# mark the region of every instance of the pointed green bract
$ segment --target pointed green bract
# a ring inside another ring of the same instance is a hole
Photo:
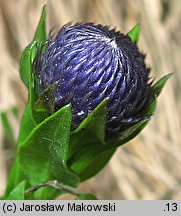
[[[145,119],[131,126],[125,130],[121,132],[118,136],[112,138],[108,138],[108,137],[105,139],[106,145],[102,145],[98,142],[91,145],[91,147],[87,147],[87,149],[81,150],[75,154],[73,158],[72,159],[72,164],[71,168],[77,173],[78,173],[82,182],[98,173],[108,162],[118,147],[130,141],[131,140],[141,132],[148,123],[150,119],[151,118],[145,118]],[[150,116],[153,114],[156,108],[156,99],[154,99],[152,103],[150,105],[145,114],[145,115]]]
[[[33,130],[29,136],[25,141],[19,148],[18,153],[22,171],[28,180],[30,185],[33,186],[48,180],[55,179],[61,182],[70,185],[75,186],[79,183],[79,178],[73,173],[69,169],[66,164],[68,156],[69,146],[70,129],[71,123],[71,107],[67,105],[46,119],[42,122]],[[50,188],[43,188],[35,192],[36,199],[52,199],[58,191]]]
[[[107,104],[108,100],[106,98],[102,103],[98,105],[90,115],[82,122],[78,128],[71,133],[70,142],[70,153],[69,155],[70,157],[76,152],[83,149],[84,147],[89,146],[91,147],[91,143],[92,144],[96,142],[100,142],[102,146],[104,143],[105,145],[104,137],[105,139],[105,126],[107,110]]]
[[[97,173],[109,160],[113,153],[112,151],[106,154],[102,153],[106,150],[105,133],[105,129],[107,110],[107,105],[108,99],[105,99],[102,103],[97,106],[93,111],[81,124],[76,130],[71,133],[70,142],[70,149],[68,165],[79,175],[82,181],[89,178]]]
[[[43,8],[41,17],[35,34],[34,40],[40,42],[45,42],[46,40],[46,4]]]
[[[95,131],[89,131],[91,127],[90,128],[91,122],[94,127],[101,124],[101,128],[105,128],[105,120],[101,121],[97,124],[97,117],[101,115],[106,115],[105,108],[106,103],[101,103],[93,112],[91,117],[91,114],[86,118],[80,127],[71,134],[70,147],[70,156],[68,164],[79,176],[82,182],[98,173],[108,162],[116,150],[117,147],[124,144],[134,138],[146,125],[149,122],[150,118],[146,118],[143,120],[133,125],[130,125],[130,127],[123,131],[117,136],[113,136],[113,138],[105,137],[105,133],[102,137],[100,133],[99,139],[95,139],[96,135]],[[156,107],[156,98],[150,105],[150,106],[146,111],[144,115],[146,116],[150,116],[153,114]],[[87,126],[83,127],[84,123]],[[104,140],[104,142],[100,141]],[[99,130],[99,128],[96,129]],[[89,122],[88,120],[89,117]]]
[[[27,46],[23,52],[20,62],[20,75],[23,82],[27,88],[29,88],[29,84],[30,76],[32,72],[32,63],[34,59],[37,47],[37,43],[40,45],[46,41],[46,6],[44,6],[43,9],[42,13],[38,26],[36,30],[35,36],[32,42]]]
[[[82,122],[78,128],[71,133],[70,148],[70,155],[74,153],[73,152],[79,150],[77,149],[82,149],[82,147],[91,145],[91,143],[100,142],[103,146],[105,143],[105,127],[107,111],[107,105],[108,99],[106,98],[105,100],[100,103],[86,119]]]
[[[161,91],[169,78],[173,75],[173,73],[169,73],[171,74],[168,74],[163,77],[152,86],[152,93],[156,96],[158,97],[161,92]]]
[[[43,112],[52,113],[50,114],[54,113],[55,109],[55,97],[56,93],[57,83],[54,83],[48,87],[44,91],[39,97],[37,101],[35,102],[34,107],[37,112]]]
[[[82,131],[88,130],[93,132],[96,136],[97,140],[102,141],[100,142],[104,143],[105,129],[105,125],[107,112],[107,108],[108,98],[106,98],[97,106],[79,126],[78,128],[71,133],[72,136],[76,135]]]
[[[34,41],[28,45],[25,49],[22,55],[20,62],[20,75],[23,82],[27,88],[28,90],[29,88],[29,84],[30,76],[32,72],[32,61],[31,63],[32,50],[35,49],[36,45],[36,42]]]
[[[138,135],[145,127],[148,123],[150,121],[151,117],[154,113],[155,112],[157,99],[155,98],[150,105],[145,111],[143,114],[144,116],[148,116],[148,118],[146,118],[137,123],[136,123],[132,125],[126,129],[120,132],[118,136],[117,137],[109,138],[107,140],[108,145],[106,146],[111,146],[113,148],[118,147],[128,142]]]
[[[130,38],[131,38],[132,42],[133,42],[137,43],[139,38],[140,31],[141,27],[140,23],[137,24],[127,33]]]
[[[41,18],[38,26],[36,32],[34,39],[25,49],[22,55],[22,57],[20,61],[20,75],[23,82],[29,91],[29,99],[27,104],[26,109],[21,122],[21,126],[19,136],[19,143],[23,142],[23,141],[36,125],[37,124],[37,120],[39,119],[38,123],[39,122],[45,118],[45,114],[36,118],[33,106],[34,106],[34,103],[37,99],[35,95],[34,83],[32,67],[32,63],[35,56],[36,51],[38,44],[44,43],[46,39],[46,7],[44,6]],[[25,132],[24,127],[28,128]]]
[[[128,142],[134,138],[146,125],[146,124],[149,120],[149,119],[147,120],[143,120],[129,127],[125,130],[120,132],[120,133],[117,137],[110,139],[107,140],[107,144],[108,142],[110,147],[111,145],[111,148],[116,147],[118,147]]]
[[[41,112],[40,114],[35,111],[34,108],[35,101],[37,100],[37,95],[35,94],[34,77],[33,72],[32,65],[35,55],[37,47],[38,46],[39,46],[46,41],[46,6],[44,6],[42,13],[36,32],[34,39],[25,49],[22,55],[22,57],[20,63],[20,75],[22,80],[29,91],[29,99],[24,113],[21,122],[21,124],[19,136],[19,142],[17,143],[22,143],[37,124],[39,123],[48,116],[47,112]],[[23,129],[26,127],[26,130]]]

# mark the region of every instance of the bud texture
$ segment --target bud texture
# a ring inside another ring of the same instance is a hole
[[[119,130],[129,124],[139,121],[143,118],[142,114],[142,110],[146,108],[151,99],[149,95],[150,86],[149,81],[149,69],[145,64],[144,60],[145,56],[138,50],[136,43],[132,42],[130,38],[114,29],[110,30],[107,26],[97,25],[90,23],[76,23],[75,25],[67,24],[63,27],[55,37],[51,32],[47,43],[47,47],[45,51],[37,51],[36,57],[34,61],[34,70],[38,96],[42,94],[46,88],[55,83],[57,84],[55,98],[55,111],[67,104],[71,103],[72,107],[72,127],[76,128],[105,98],[109,98],[108,103],[108,109],[106,125],[106,129],[111,132]]]

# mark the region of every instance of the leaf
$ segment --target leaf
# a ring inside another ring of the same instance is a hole
[[[137,43],[139,38],[140,31],[141,27],[140,23],[137,24],[127,33],[130,38],[132,41],[133,42]]]
[[[20,62],[20,76],[23,82],[27,88],[27,89],[29,88],[29,84],[30,76],[32,72],[32,61],[31,61],[33,49],[34,51],[36,47],[36,41],[31,42],[28,46],[27,46],[23,52]]]
[[[118,147],[128,142],[134,138],[138,133],[134,133],[137,131],[137,132],[140,131],[139,132],[142,130],[139,130],[144,128],[143,126],[147,126],[144,124],[146,123],[150,120],[148,118],[147,120],[143,120],[135,124],[130,126],[125,130],[120,132],[118,136],[116,137],[115,137],[108,139],[107,140],[108,145],[114,147]]]
[[[29,99],[27,104],[21,121],[21,125],[19,134],[18,143],[22,143],[33,129],[36,125],[36,122],[34,118],[32,110],[34,101],[35,100],[34,93],[34,84],[32,81],[32,64],[31,60],[32,50],[35,49],[36,43],[37,42],[32,42],[31,44],[26,47],[23,53],[20,63],[20,72],[21,78],[24,83],[29,90]],[[26,131],[25,129],[26,127]]]
[[[83,194],[77,197],[76,200],[97,200],[97,198],[94,194],[88,193],[84,193],[86,194]]]
[[[76,131],[73,132],[71,138],[71,144],[75,147],[71,149],[72,151],[68,163],[73,170],[79,175],[82,181],[83,181],[91,177],[101,170],[109,160],[119,146],[124,144],[134,138],[146,125],[149,122],[150,118],[145,118],[145,119],[131,126],[124,131],[123,131],[116,137],[106,137],[103,143],[100,139],[95,139],[94,132],[90,137],[89,128],[89,124],[87,124],[87,129],[82,130],[79,128],[76,130],[80,133],[75,134]],[[144,113],[145,116],[149,116],[153,114],[156,107],[156,98],[150,105],[148,109]],[[100,107],[104,107],[103,104],[98,106],[96,111],[94,109],[94,116],[106,115],[105,109],[98,113],[97,112]],[[94,120],[93,116],[90,120],[95,121],[93,125],[96,125],[96,117]],[[101,124],[106,124],[103,120]],[[93,135],[93,143],[91,141]],[[78,150],[76,152],[76,146]]]
[[[41,17],[35,34],[34,39],[25,49],[22,55],[20,62],[20,75],[22,80],[27,88],[29,88],[30,74],[31,76],[32,70],[32,63],[34,59],[37,47],[37,44],[40,44],[39,45],[45,42],[46,40],[46,6],[44,6],[43,9]]]
[[[92,157],[92,159],[91,164],[90,162],[86,169],[83,170],[80,174],[81,181],[84,181],[94,176],[95,175],[104,168],[104,167],[109,161],[117,149],[116,148],[112,148],[109,150],[101,150],[100,153],[97,154]]]
[[[20,166],[19,159],[20,158],[16,157],[15,161],[14,161],[12,166],[8,175],[8,179],[6,188],[5,193],[3,197],[4,199],[8,199],[7,198],[12,190],[18,186],[20,182],[24,181],[25,179],[25,177],[21,171]]]
[[[74,173],[70,171],[66,164],[68,155],[69,147],[69,143],[71,120],[71,106],[67,105],[46,119],[42,122],[33,130],[29,136],[25,141],[20,147],[18,153],[22,171],[28,180],[31,186],[37,185],[42,182],[54,179],[68,185],[75,186],[79,183],[79,179]],[[43,188],[35,192],[37,199],[49,199],[54,198],[57,192],[55,189],[47,188]]]
[[[36,96],[34,90],[34,82],[32,69],[32,65],[31,58],[32,50],[35,49],[36,44],[37,43],[33,42],[27,47],[26,47],[24,52],[23,53],[20,63],[20,72],[21,78],[29,90],[29,98],[21,121],[21,125],[19,134],[18,143],[22,143],[37,124],[37,121],[35,116],[33,115],[35,114],[33,106],[34,106],[34,102],[36,101]],[[25,129],[26,127],[26,131]]]
[[[12,126],[10,122],[8,112],[3,112],[1,113],[0,113],[2,125],[4,130],[5,135],[7,139],[11,145],[13,149],[16,149],[16,142],[14,132],[12,128]]]
[[[20,71],[21,73],[21,70],[23,75],[25,71],[26,72],[26,76],[24,82],[27,83],[29,91],[29,96],[28,103],[27,103],[25,111],[22,118],[20,131],[19,136],[19,142],[21,143],[38,123],[39,123],[48,116],[48,113],[47,112],[43,112],[39,113],[34,110],[34,104],[37,99],[37,96],[35,92],[34,83],[34,76],[32,71],[31,54],[32,50],[35,46],[35,44],[33,44],[31,48],[26,48],[22,57],[22,59],[20,63]],[[24,129],[27,125],[27,129],[25,131]]]
[[[101,145],[105,144],[104,137],[105,139],[105,126],[107,110],[107,105],[108,99],[105,99],[105,100],[101,102],[87,118],[82,122],[78,128],[71,133],[70,144],[70,156],[75,152],[80,149],[84,148],[85,146],[89,146],[91,149],[91,143],[100,142]]]
[[[102,103],[97,106],[94,110],[82,123],[78,128],[71,133],[70,144],[69,158],[68,165],[80,176],[82,181],[86,179],[91,176],[95,175],[107,162],[110,158],[113,152],[107,152],[107,155],[102,153],[106,150],[105,143],[105,126],[107,111],[107,105],[108,99],[105,99]],[[88,173],[86,171],[89,165],[90,170],[87,171],[91,173]],[[95,162],[92,166],[92,161],[97,161]],[[100,160],[96,160],[99,156]]]
[[[25,195],[24,197],[25,189],[26,181],[23,181],[21,182],[12,190],[7,198],[7,200],[25,200]]]
[[[34,128],[36,125],[36,124],[33,119],[33,116],[32,116],[30,103],[28,103],[24,112],[23,116],[21,120],[20,130],[18,140],[18,144],[21,145],[23,143],[30,133]]]
[[[77,173],[78,173],[80,178],[81,182],[86,180],[92,177],[98,173],[108,162],[117,149],[115,148],[111,148],[113,149],[107,150],[107,149],[102,147],[98,147],[99,143],[97,143],[88,151],[83,152],[85,153],[80,152],[82,153],[79,156],[79,160],[76,159],[78,158],[73,158],[75,159],[73,164],[71,168]]]
[[[130,125],[130,127],[120,133],[119,133],[118,137],[114,137],[106,140],[107,142],[107,146],[118,147],[128,142],[138,135],[145,127],[148,123],[150,120],[150,118],[147,118],[133,125]],[[156,97],[152,102],[149,107],[145,112],[144,114],[145,116],[149,116],[151,117],[153,115],[156,108]]]
[[[22,55],[22,57],[20,61],[20,72],[21,78],[24,83],[29,90],[29,99],[21,122],[21,126],[19,136],[19,143],[22,143],[35,126],[43,120],[48,116],[47,112],[45,112],[37,113],[34,109],[34,104],[37,99],[37,96],[35,92],[34,83],[34,77],[32,67],[32,65],[35,55],[38,44],[44,43],[46,40],[46,6],[44,6],[42,13],[36,32],[33,42],[30,43],[25,49]],[[23,129],[26,127],[26,130]]]
[[[3,197],[3,199],[7,199],[7,196],[8,198],[10,192],[12,191],[15,186],[15,177],[17,173],[17,159],[13,162],[13,166],[12,166],[9,174],[8,175],[8,179],[6,188],[5,193]]]
[[[46,5],[44,5],[42,12],[42,13],[37,29],[35,34],[34,41],[43,42],[47,41],[46,40]]]
[[[34,39],[25,49],[22,55],[20,62],[20,75],[22,80],[29,91],[29,99],[24,113],[22,118],[18,141],[19,146],[24,145],[25,141],[29,135],[37,125],[39,123],[45,119],[48,115],[46,112],[43,112],[39,113],[34,110],[34,104],[37,99],[37,96],[35,92],[34,83],[34,78],[33,74],[32,65],[36,52],[37,46],[41,46],[42,43],[45,43],[46,39],[46,7],[44,6],[41,18],[38,26],[36,32]],[[16,160],[14,163],[13,168],[11,171],[10,176],[6,190],[6,195],[11,191],[13,187],[16,187],[19,182],[23,179],[24,179],[24,175],[21,171],[21,165],[19,162],[18,154]]]
[[[171,74],[168,74],[163,77],[152,86],[152,90],[151,90],[154,95],[159,96],[159,94],[160,94],[162,89],[166,83],[169,78],[173,75],[173,73],[169,73]]]

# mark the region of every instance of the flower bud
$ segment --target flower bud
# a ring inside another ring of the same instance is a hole
[[[107,26],[97,25],[90,23],[76,23],[75,25],[67,24],[63,27],[55,37],[51,32],[47,42],[45,51],[39,50],[34,61],[34,71],[37,89],[37,94],[40,96],[51,84],[56,84],[56,88],[54,100],[54,111],[70,103],[72,107],[72,129],[76,128],[105,98],[108,98],[108,105],[106,125],[106,130],[110,132],[117,131],[129,124],[137,122],[145,117],[141,114],[149,104],[151,100],[149,92],[151,86],[149,82],[149,69],[145,64],[144,60],[145,56],[139,51],[136,43],[132,42],[129,36],[121,33],[114,29],[110,30]]]

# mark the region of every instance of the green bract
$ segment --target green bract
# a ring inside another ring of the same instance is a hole
[[[29,197],[25,197],[25,190],[43,182],[51,180],[56,180],[66,185],[77,187],[79,183],[97,174],[107,163],[118,147],[133,139],[146,125],[155,111],[157,98],[166,81],[170,78],[171,74],[164,77],[155,84],[152,88],[155,98],[148,109],[144,111],[144,116],[149,116],[138,123],[134,124],[116,136],[110,137],[105,133],[105,126],[107,107],[107,98],[81,123],[77,129],[71,132],[71,105],[67,105],[51,115],[49,115],[47,110],[51,107],[51,100],[48,105],[46,98],[46,93],[38,100],[35,92],[34,79],[32,68],[32,63],[35,56],[36,49],[40,46],[45,43],[46,39],[45,18],[46,20],[46,7],[44,7],[42,14],[34,39],[24,50],[20,63],[20,72],[21,78],[28,90],[29,97],[24,114],[22,119],[18,142],[18,149],[15,161],[9,176],[7,188],[3,199],[54,199],[61,191],[51,187],[43,187],[35,192]],[[128,34],[133,42],[137,42],[139,36],[140,26],[138,23]],[[78,199],[97,199],[94,195],[89,194],[79,195]],[[52,95],[54,95],[54,88],[52,85]]]

